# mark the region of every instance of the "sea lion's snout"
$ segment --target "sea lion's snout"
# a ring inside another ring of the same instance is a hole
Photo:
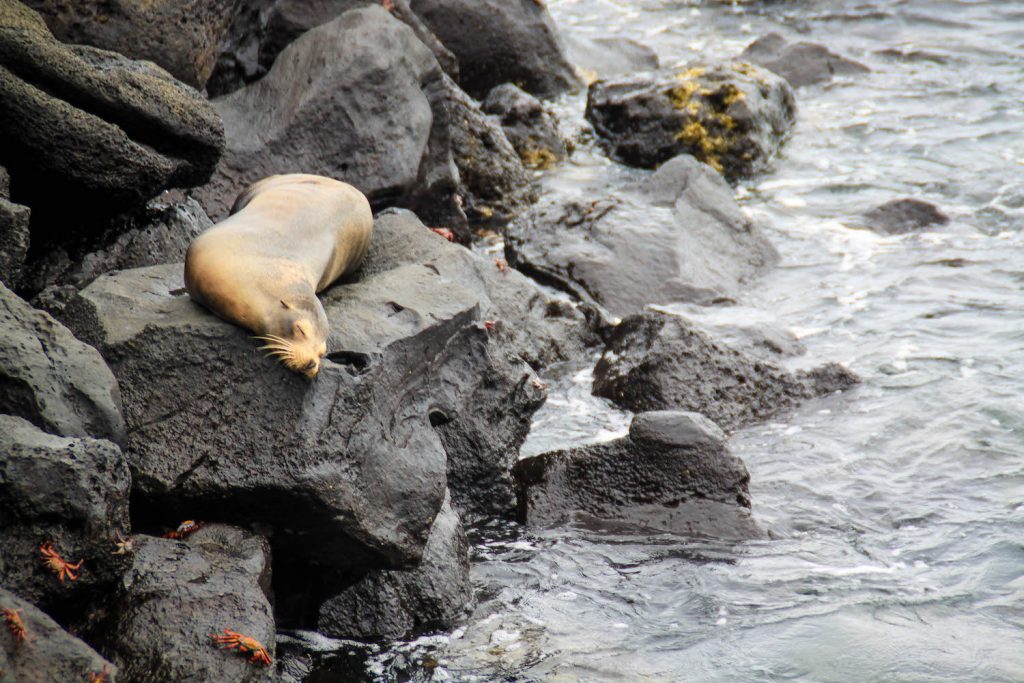
[[[314,359],[309,361],[305,367],[302,372],[307,378],[312,379],[318,374],[320,366],[319,359]]]

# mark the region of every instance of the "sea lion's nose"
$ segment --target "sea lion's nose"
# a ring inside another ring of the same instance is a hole
[[[312,379],[318,373],[319,367],[319,363],[315,359],[310,361],[309,361],[303,370],[303,374]]]

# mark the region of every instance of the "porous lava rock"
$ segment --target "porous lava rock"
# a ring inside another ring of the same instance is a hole
[[[4,191],[0,196],[0,281],[10,286],[15,286],[19,279],[27,256],[30,242],[30,225],[31,211],[28,207],[11,202],[7,198],[8,194]]]
[[[791,43],[778,33],[770,33],[759,38],[749,45],[740,56],[740,59],[759,65],[785,78],[794,88],[831,81],[835,75],[850,75],[870,72],[866,66],[837,54],[820,44],[806,41]]]
[[[627,436],[609,442],[587,445],[526,458],[518,462],[514,471],[520,487],[520,519],[532,525],[552,525],[574,520],[587,522],[616,523],[646,527],[682,534],[732,539],[758,538],[764,536],[750,516],[749,475],[742,461],[728,450],[723,433],[715,424],[700,414],[676,411],[658,411],[635,415]]]
[[[538,99],[511,83],[498,86],[490,91],[480,107],[484,112],[497,118],[509,141],[527,167],[544,170],[564,159],[568,153],[565,143],[559,134],[557,124]]]

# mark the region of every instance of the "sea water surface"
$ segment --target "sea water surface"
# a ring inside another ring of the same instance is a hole
[[[770,169],[736,188],[740,203],[766,226],[783,262],[735,305],[702,313],[723,321],[771,320],[796,332],[809,351],[798,363],[844,362],[862,377],[863,385],[844,394],[812,401],[776,421],[740,430],[729,443],[750,469],[754,515],[770,533],[770,540],[726,544],[653,533],[566,528],[525,530],[502,523],[476,530],[473,575],[480,603],[466,627],[379,653],[370,662],[369,679],[488,681],[796,681],[821,682],[1024,681],[1024,44],[1024,4],[1007,0],[856,0],[725,3],[672,0],[548,0],[551,11],[564,34],[628,37],[655,48],[665,68],[700,59],[728,59],[769,30],[823,44],[870,67],[871,72],[797,90],[800,120]],[[590,442],[624,434],[630,416],[589,395],[589,368],[553,368],[548,404],[538,413],[524,454]],[[585,136],[571,161],[544,175],[543,192],[595,198],[645,173],[614,164]],[[902,196],[931,200],[951,217],[950,224],[912,235],[886,236],[847,227],[854,217],[881,202]],[[582,94],[557,103],[566,131],[584,131]]]

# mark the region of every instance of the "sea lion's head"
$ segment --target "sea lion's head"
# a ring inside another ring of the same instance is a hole
[[[322,306],[314,296],[312,300],[280,301],[281,309],[267,329],[269,333],[256,337],[266,343],[260,350],[267,350],[269,354],[278,358],[286,367],[311,379],[319,372],[321,360],[327,353],[328,322]]]

